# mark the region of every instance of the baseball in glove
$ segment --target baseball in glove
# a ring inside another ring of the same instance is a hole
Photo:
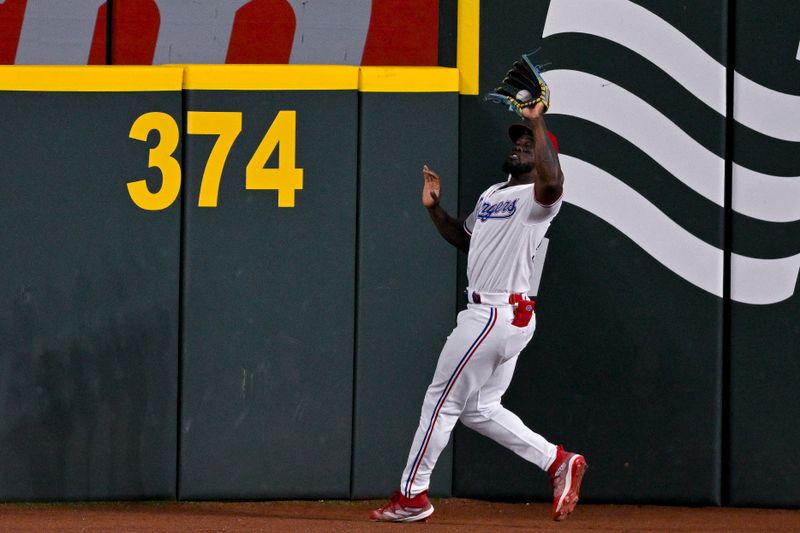
[[[543,103],[545,111],[549,108],[550,90],[542,77],[540,67],[533,63],[531,57],[535,53],[523,54],[521,60],[514,62],[511,69],[507,72],[501,84],[492,92],[485,95],[484,100],[505,105],[512,111],[521,117],[523,108],[534,106],[538,101]]]

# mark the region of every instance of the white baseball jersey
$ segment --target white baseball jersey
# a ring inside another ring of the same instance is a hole
[[[506,182],[493,184],[482,194],[473,211],[464,222],[464,229],[471,237],[467,265],[468,290],[480,293],[496,293],[503,292],[528,294],[529,289],[535,253],[553,219],[560,210],[562,198],[547,207],[534,200],[533,184],[508,186]]]

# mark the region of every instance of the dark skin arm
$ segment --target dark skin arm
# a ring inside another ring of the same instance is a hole
[[[464,231],[462,222],[452,217],[440,206],[441,186],[441,180],[437,174],[425,165],[423,167],[423,181],[422,202],[437,229],[444,239],[451,244],[465,253],[469,251],[470,236]]]
[[[536,175],[534,190],[534,197],[540,204],[549,205],[555,202],[561,196],[563,189],[564,177],[559,163],[558,156],[547,133],[547,129],[544,119],[544,105],[539,103],[535,106],[523,109],[523,115],[533,132],[534,140],[534,163]]]

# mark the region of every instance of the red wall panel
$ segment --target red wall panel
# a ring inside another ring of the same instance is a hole
[[[98,10],[88,61],[88,65],[102,65],[106,64],[106,56],[107,10],[107,2],[98,8]]]
[[[14,64],[18,44],[27,0],[7,0],[0,5],[0,64]]]
[[[289,62],[296,26],[295,14],[290,4],[285,0],[252,0],[237,11],[231,34],[226,63],[254,64],[284,64]]]
[[[438,38],[439,0],[373,0],[369,31],[362,58],[362,65],[386,65],[390,66],[407,65],[434,66],[438,65]]]
[[[112,60],[113,64],[142,65],[152,64],[158,38],[160,21],[160,13],[154,0],[113,0],[112,16],[113,20],[112,35]]]
[[[351,10],[335,11],[339,18],[319,18],[327,0],[309,0],[300,6],[285,0],[251,0],[236,11],[233,21],[219,19],[221,11],[211,9],[207,18],[199,17],[191,4],[186,4],[183,11],[172,9],[168,19],[158,9],[174,5],[153,0],[114,0],[92,3],[89,11],[74,10],[66,4],[53,4],[51,15],[45,15],[41,4],[31,4],[24,0],[7,0],[0,4],[0,64],[14,64],[22,46],[24,57],[47,65],[49,55],[56,63],[102,65],[108,61],[108,46],[111,46],[110,62],[114,64],[153,64],[154,60],[165,62],[165,57],[158,45],[184,44],[186,49],[181,51],[182,62],[271,64],[300,63],[307,62],[309,53],[320,63],[338,63],[348,58],[364,65],[438,65],[439,0],[377,0],[344,5]],[[59,34],[62,25],[77,17],[85,21],[78,30],[54,49],[50,37]],[[162,23],[186,32],[161,35]],[[354,13],[362,16],[362,23],[356,25],[350,17]],[[303,31],[305,40],[294,41],[298,31]],[[39,17],[33,25],[26,17]],[[26,37],[23,43],[19,40],[24,28]],[[90,44],[87,56],[83,52],[85,44]],[[220,8],[226,6],[225,0],[218,0]],[[72,54],[61,54],[67,46]]]

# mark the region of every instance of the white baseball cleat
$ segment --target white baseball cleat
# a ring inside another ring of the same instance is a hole
[[[556,459],[548,470],[548,474],[553,488],[553,520],[560,521],[566,519],[574,509],[579,500],[579,493],[583,476],[587,467],[587,463],[582,455],[564,451],[563,447],[559,444]]]
[[[373,511],[370,516],[370,520],[375,521],[400,522],[411,522],[424,520],[432,514],[434,509],[427,496],[427,490],[411,498],[407,498],[397,491],[386,505]]]

